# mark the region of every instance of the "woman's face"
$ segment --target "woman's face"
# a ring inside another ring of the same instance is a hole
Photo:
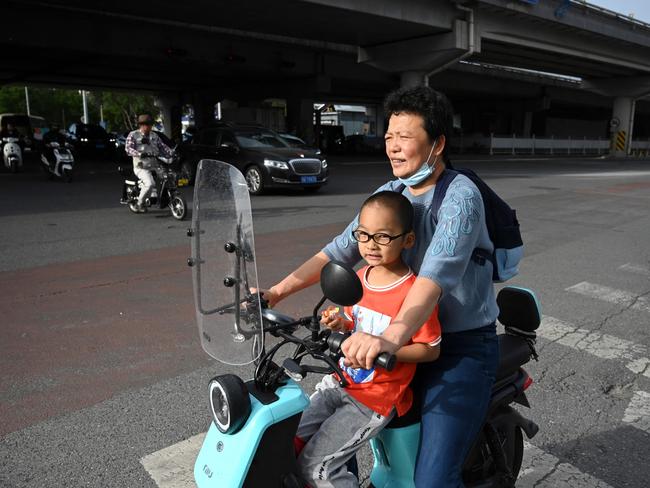
[[[385,137],[387,155],[390,161],[394,176],[398,178],[406,178],[414,174],[422,165],[430,154],[433,143],[424,128],[424,120],[422,116],[408,113],[400,113],[391,115]],[[429,162],[433,161],[435,155],[432,155]]]

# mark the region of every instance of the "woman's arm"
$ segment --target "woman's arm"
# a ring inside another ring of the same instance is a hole
[[[433,346],[429,344],[421,343],[414,343],[401,347],[396,354],[397,361],[401,362],[412,363],[430,362],[438,359],[440,352],[440,344]]]
[[[345,356],[345,364],[356,368],[361,367],[367,369],[371,368],[377,355],[384,351],[395,354],[430,317],[442,293],[442,289],[432,280],[418,277],[409,291],[398,314],[380,337],[360,332],[353,333],[342,345],[342,350]]]
[[[290,295],[314,284],[318,282],[322,268],[331,260],[324,252],[320,251],[304,263],[281,281],[269,289],[263,291],[263,297],[269,302],[269,306],[272,308],[280,301]]]

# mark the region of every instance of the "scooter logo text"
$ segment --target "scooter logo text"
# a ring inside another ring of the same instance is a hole
[[[207,464],[203,466],[203,470],[205,474],[206,474],[208,478],[211,478],[213,474],[212,470],[209,468]]]

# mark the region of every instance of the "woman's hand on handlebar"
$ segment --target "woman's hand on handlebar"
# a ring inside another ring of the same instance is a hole
[[[250,288],[251,293],[255,294],[259,292],[262,298],[268,303],[268,307],[272,309],[283,297],[282,297],[276,292],[272,288],[267,290],[263,289]]]
[[[371,369],[378,355],[383,352],[387,352],[394,355],[399,348],[397,344],[391,343],[381,336],[377,336],[361,332],[354,332],[348,339],[343,342],[341,349],[345,357],[345,365],[355,368]]]

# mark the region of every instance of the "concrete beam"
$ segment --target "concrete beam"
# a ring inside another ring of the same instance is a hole
[[[583,88],[609,97],[624,97],[636,99],[646,96],[650,94],[650,76],[645,76],[641,77],[632,77],[588,80],[583,80],[582,85]]]
[[[582,31],[579,36],[575,30],[567,30],[566,26],[556,21],[544,23],[529,15],[506,16],[495,11],[475,9],[475,20],[481,39],[520,48],[544,51],[553,54],[555,66],[564,66],[552,70],[561,74],[572,74],[572,61],[558,55],[569,56],[582,63],[588,62],[607,72],[608,66],[619,67],[634,73],[650,72],[650,59],[647,54],[650,47],[650,32],[646,37],[646,46],[640,46],[631,44],[588,31]],[[484,47],[483,56],[489,59],[489,51]],[[537,69],[544,72],[544,65],[540,64]],[[530,60],[535,60],[534,52],[530,54]]]
[[[440,66],[444,66],[460,58],[469,52],[469,30],[467,21],[456,19],[452,32],[403,41],[390,43],[369,47],[359,47],[358,62],[368,64],[383,70],[394,72],[419,71],[432,71]]]

